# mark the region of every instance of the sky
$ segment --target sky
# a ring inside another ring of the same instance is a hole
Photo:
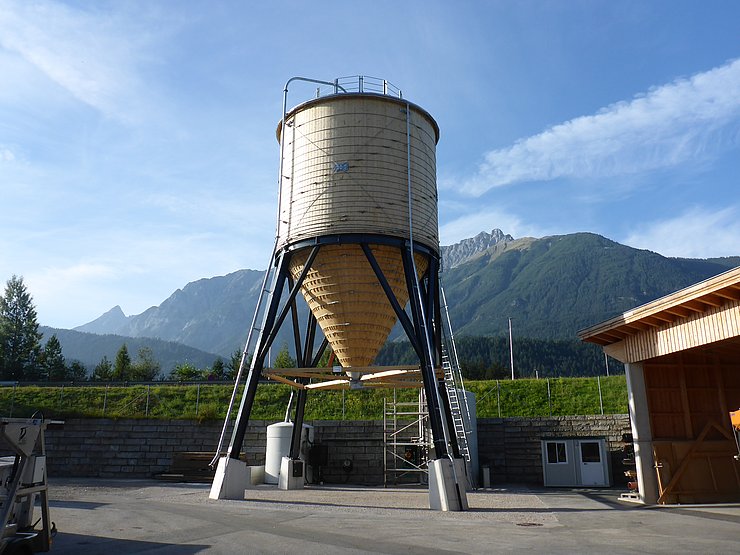
[[[634,247],[678,257],[740,256],[740,3],[734,0],[404,1],[251,1],[125,0],[67,1],[0,0],[0,282],[22,275],[42,324],[66,329],[89,322],[117,304],[130,316],[158,304],[189,282],[246,268],[263,269],[269,265],[275,234],[279,148],[275,138],[285,82],[294,75],[329,81],[342,76],[365,75],[387,79],[435,118],[441,130],[437,156],[441,243],[447,245],[498,227],[516,238],[590,231]],[[310,98],[314,87],[294,82],[289,93],[289,106]]]

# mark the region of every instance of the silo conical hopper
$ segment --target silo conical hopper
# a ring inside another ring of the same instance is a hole
[[[389,96],[355,93],[320,98],[300,105],[285,115],[285,131],[279,124],[277,134],[283,154],[277,248],[291,251],[290,272],[296,280],[304,267],[311,245],[324,241],[323,245],[302,284],[302,293],[343,367],[370,366],[396,321],[396,316],[359,243],[368,243],[400,305],[404,307],[409,298],[399,244],[411,240],[439,255],[435,149],[439,134],[437,125],[429,114],[414,104]],[[414,253],[418,279],[426,270],[429,262],[422,254]]]

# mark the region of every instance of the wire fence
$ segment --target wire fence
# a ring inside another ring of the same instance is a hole
[[[48,417],[115,418],[146,418],[216,420],[224,419],[234,384],[220,382],[200,382],[192,383],[168,382],[102,384],[90,382],[69,384],[52,383],[30,384],[5,382],[0,389],[0,414],[12,417],[28,417],[38,410]],[[627,412],[627,390],[624,376],[607,377],[528,379],[466,382],[465,387],[476,395],[477,418],[489,418],[520,416],[565,416],[599,414],[623,414]],[[382,420],[384,399],[392,394],[384,389],[311,391],[305,417],[310,420]],[[254,419],[283,420],[292,389],[285,385],[271,383],[260,387],[250,416]],[[397,390],[397,398],[403,402],[417,399],[418,389]]]

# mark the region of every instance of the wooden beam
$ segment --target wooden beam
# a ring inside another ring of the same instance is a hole
[[[713,428],[719,431],[728,439],[732,439],[727,431],[712,420],[708,420],[702,431],[687,452],[684,458],[674,472],[669,482],[662,491],[658,499],[658,504],[664,504],[666,498],[675,488],[678,484],[681,477],[686,470],[693,455],[701,446],[709,432]]]
[[[304,388],[308,390],[315,389],[347,388],[349,388],[349,378],[345,379],[340,379],[323,382],[319,383],[311,384],[307,384]]]
[[[651,316],[656,319],[660,320],[664,322],[671,323],[675,321],[676,319],[675,315],[672,314],[668,315],[667,312],[669,311],[662,311],[664,312],[659,312],[652,315]]]
[[[681,317],[688,317],[693,312],[680,306],[676,306],[669,308],[665,309],[665,312]]]
[[[610,330],[600,334],[601,337],[609,337],[615,340],[620,341],[629,336],[630,334],[625,333],[618,330]]]
[[[722,290],[716,291],[714,293],[715,295],[726,299],[733,300],[740,300],[740,290],[731,288],[727,288]]]
[[[724,301],[714,293],[709,294],[705,295],[698,299],[697,300],[701,302],[709,305],[715,307],[721,307],[724,303]]]
[[[644,331],[653,327],[641,321],[636,321],[634,322],[630,322],[630,323],[626,325],[631,328],[636,329],[639,331]]]
[[[692,311],[698,313],[704,313],[706,310],[706,305],[696,300],[691,300],[691,301],[684,302],[682,306],[687,308]]]
[[[307,387],[302,384],[276,375],[271,375],[266,378],[282,383],[283,383],[295,388],[300,389],[304,389]]]
[[[693,430],[690,405],[689,400],[686,383],[686,372],[683,360],[681,360],[678,365],[679,375],[679,381],[681,393],[682,407],[684,422],[685,434],[688,439],[693,439],[694,435]]]

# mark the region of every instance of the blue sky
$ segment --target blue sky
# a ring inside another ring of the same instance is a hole
[[[139,314],[190,281],[246,268],[263,269],[269,261],[275,229],[278,146],[274,138],[286,79],[298,75],[320,79],[362,74],[388,79],[436,118],[442,131],[438,151],[441,243],[448,244],[497,227],[517,237],[592,231],[618,241],[671,256],[703,257],[740,255],[740,3],[733,1],[458,1],[288,2],[123,0],[75,2],[0,0],[0,280],[23,274],[43,324],[66,328],[83,324],[119,303],[127,314]],[[310,97],[312,88],[296,84],[291,90],[291,104]]]

